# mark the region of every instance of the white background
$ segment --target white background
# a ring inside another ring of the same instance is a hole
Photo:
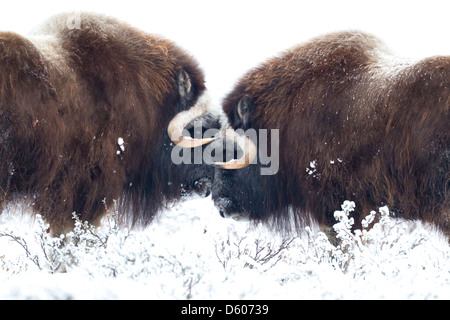
[[[401,56],[416,58],[434,55],[450,55],[450,2],[446,0],[430,0],[426,1],[408,0],[390,0],[368,1],[349,0],[341,1],[237,0],[218,1],[204,0],[182,1],[178,0],[152,1],[104,1],[82,0],[62,1],[43,0],[39,1],[5,1],[0,11],[0,31],[11,30],[25,35],[34,27],[51,15],[65,11],[80,10],[102,13],[116,17],[150,33],[158,34],[173,40],[196,57],[205,71],[209,88],[212,96],[218,104],[225,94],[230,91],[237,78],[250,68],[283,50],[316,36],[333,31],[356,29],[368,32],[376,35],[386,42],[393,52]]]

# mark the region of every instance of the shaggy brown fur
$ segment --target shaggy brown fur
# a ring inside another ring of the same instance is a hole
[[[38,33],[38,37],[31,41],[17,34],[5,32],[0,34],[0,203],[19,197],[26,196],[33,199],[35,207],[56,230],[68,229],[72,224],[71,212],[76,212],[84,221],[97,222],[114,199],[118,199],[132,221],[147,223],[167,200],[173,200],[180,196],[180,185],[193,186],[198,178],[207,178],[210,174],[195,166],[180,168],[170,162],[170,141],[166,132],[167,125],[177,112],[188,109],[205,90],[203,74],[194,59],[170,41],[144,33],[112,18],[88,14],[80,14],[81,28],[70,29],[65,25],[71,15],[60,15],[49,20]],[[117,144],[120,136],[124,141],[124,150]]]
[[[280,129],[280,172],[274,176],[260,176],[258,170],[251,166],[234,172],[217,169],[212,198],[226,211],[240,211],[254,219],[274,219],[283,227],[290,208],[299,217],[309,214],[322,223],[333,224],[333,213],[346,199],[356,202],[356,228],[365,215],[385,204],[398,216],[410,219],[420,219],[432,222],[449,231],[450,195],[450,57],[433,57],[414,63],[394,59],[375,37],[359,32],[342,32],[323,36],[291,49],[253,69],[240,79],[235,88],[224,100],[223,107],[233,128]],[[315,169],[309,166],[315,160]]]

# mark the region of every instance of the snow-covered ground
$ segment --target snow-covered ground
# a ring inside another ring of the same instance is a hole
[[[104,221],[104,228],[94,231],[79,224],[71,238],[71,242],[61,247],[59,238],[52,238],[46,232],[46,226],[38,219],[32,219],[19,213],[28,209],[16,208],[3,212],[0,223],[0,279],[0,299],[450,299],[450,248],[445,237],[431,228],[416,222],[397,221],[385,215],[369,232],[349,235],[345,220],[335,226],[345,227],[340,233],[343,237],[335,247],[315,227],[307,228],[301,235],[275,234],[265,227],[220,218],[210,198],[192,197],[159,215],[156,221],[145,230],[129,230],[116,227],[114,214]],[[351,209],[340,210],[341,216],[351,215]]]
[[[58,246],[62,239],[53,239],[46,232],[46,227],[40,221],[28,218],[28,208],[6,208],[0,217],[0,287],[0,299],[308,299],[450,299],[450,249],[446,238],[431,228],[420,223],[395,221],[386,216],[367,233],[349,235],[344,222],[339,223],[342,239],[335,247],[313,226],[298,235],[276,235],[263,226],[252,227],[245,223],[221,219],[210,198],[190,198],[163,213],[145,230],[116,229],[113,214],[103,229],[96,231],[80,226],[64,247]],[[448,0],[403,1],[379,0],[376,4],[353,0],[336,1],[234,0],[223,2],[204,0],[182,1],[95,1],[88,0],[66,1],[43,0],[39,1],[9,2],[0,9],[0,30],[10,30],[25,34],[49,16],[67,10],[83,10],[109,14],[149,32],[160,34],[175,41],[194,55],[205,71],[208,87],[216,104],[229,91],[239,76],[265,59],[293,45],[327,32],[357,28],[378,35],[399,55],[415,59],[438,54],[450,55]]]

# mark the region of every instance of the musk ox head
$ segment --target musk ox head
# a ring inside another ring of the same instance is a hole
[[[224,161],[214,163],[216,168],[212,192],[212,198],[222,217],[231,217],[235,219],[266,220],[270,217],[269,212],[276,213],[275,202],[277,195],[275,180],[279,170],[279,128],[266,129],[253,124],[252,111],[254,107],[252,98],[245,94],[233,102],[236,107],[228,117],[229,121],[229,127],[223,135],[225,152]],[[246,143],[245,145],[233,144],[228,137],[236,137]],[[249,161],[240,161],[242,165],[236,165],[239,161],[239,154],[249,154]],[[234,152],[234,156],[230,156],[230,150]]]
[[[212,197],[222,216],[241,216],[256,220],[275,221],[281,229],[291,225],[293,215],[296,222],[309,222],[309,218],[330,225],[334,222],[333,213],[346,199],[356,202],[355,227],[360,227],[361,218],[385,204],[399,217],[433,222],[445,230],[449,229],[450,195],[450,57],[434,57],[415,62],[393,57],[381,42],[372,36],[359,32],[340,32],[319,37],[305,44],[297,46],[271,59],[244,75],[223,102],[223,111],[227,117],[230,137],[238,130],[253,131],[253,146],[246,151],[257,149],[254,161],[247,166],[236,167],[226,162],[217,163],[212,191]],[[268,145],[266,155],[279,152],[279,161],[273,174],[260,174],[267,163],[260,143]]]
[[[169,127],[169,134],[182,152],[193,146],[205,145],[204,149],[196,157],[202,163],[216,167],[213,188],[213,198],[222,216],[232,216],[237,219],[244,217],[256,219],[260,218],[264,208],[264,202],[262,197],[257,200],[254,198],[262,194],[263,183],[255,182],[254,177],[258,175],[267,176],[272,176],[278,172],[278,130],[256,130],[247,126],[233,129],[226,123],[222,129],[211,128],[211,124],[218,120],[218,116],[208,113],[200,116],[190,109],[190,117],[185,116],[186,121],[180,123]],[[250,101],[245,97],[239,102],[238,114],[239,122],[249,115]],[[176,130],[178,130],[178,134],[170,134]],[[185,123],[194,118],[187,126]],[[188,131],[193,128],[194,134]],[[178,152],[174,147],[174,151],[177,156]],[[268,178],[261,181],[272,181]]]

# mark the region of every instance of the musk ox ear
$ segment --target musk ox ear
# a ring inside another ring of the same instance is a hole
[[[177,80],[179,93],[182,98],[189,99],[192,95],[192,86],[191,79],[189,75],[186,71],[182,70],[180,70],[177,75]]]
[[[250,116],[252,108],[252,98],[248,96],[244,96],[239,102],[238,104],[237,111],[237,120],[238,118],[242,125],[242,127],[246,129],[249,125]]]

